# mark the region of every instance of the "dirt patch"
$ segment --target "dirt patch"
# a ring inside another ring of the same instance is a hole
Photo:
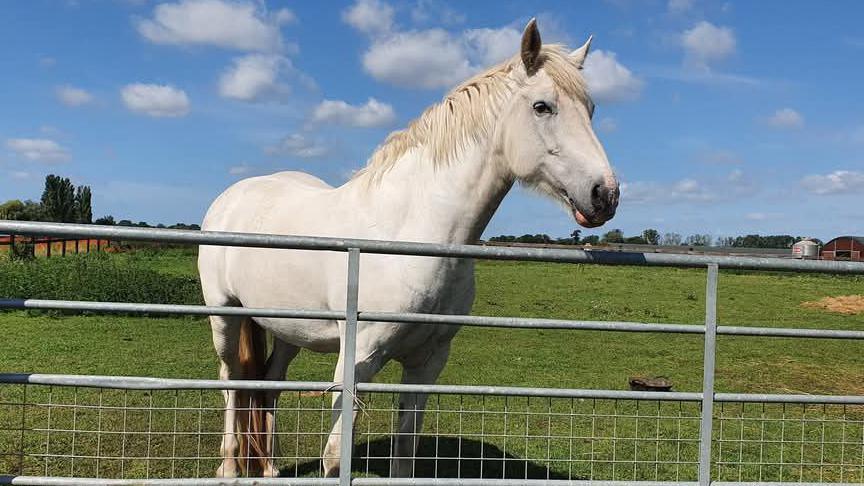
[[[847,295],[849,296],[827,297],[816,301],[812,301],[801,303],[802,307],[826,310],[826,311],[849,315],[864,314],[864,295]]]

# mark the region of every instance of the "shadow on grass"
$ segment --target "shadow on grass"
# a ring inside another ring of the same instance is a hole
[[[550,469],[545,465],[506,454],[497,446],[475,440],[448,437],[430,438],[422,437],[420,441],[414,467],[414,477],[436,478],[479,478],[528,479],[575,479]],[[358,473],[390,478],[390,468],[391,438],[384,438],[355,445],[352,462],[353,470]],[[280,476],[304,476],[320,474],[322,468],[320,459],[282,468]]]

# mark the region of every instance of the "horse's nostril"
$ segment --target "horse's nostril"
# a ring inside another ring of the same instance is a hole
[[[605,207],[608,203],[609,195],[609,189],[605,185],[601,184],[595,184],[592,188],[591,192],[591,196],[592,206],[596,209],[601,209]]]

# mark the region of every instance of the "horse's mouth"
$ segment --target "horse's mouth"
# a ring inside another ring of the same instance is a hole
[[[578,205],[566,191],[562,190],[561,195],[566,202],[577,223],[586,228],[595,228],[603,225],[607,221],[604,219],[596,219],[588,217],[580,210]]]

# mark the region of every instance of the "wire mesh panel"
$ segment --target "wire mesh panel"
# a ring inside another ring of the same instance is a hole
[[[761,403],[723,403],[717,405],[714,434],[714,477],[719,481],[830,482],[864,483],[864,406],[835,404]]]
[[[433,394],[429,398],[421,433],[415,434],[411,426],[400,431],[399,423],[416,419],[412,409],[401,406],[398,393],[364,393],[360,399],[352,469],[360,476],[392,477],[398,442],[418,444],[416,454],[406,456],[409,475],[420,478],[542,479],[640,481],[695,481],[698,470],[700,402],[679,401]],[[223,396],[219,390],[161,390],[151,391],[39,385],[1,385],[0,390],[0,475],[114,478],[212,478],[221,461],[219,449],[223,427]],[[713,479],[730,482],[864,482],[864,405],[725,402],[714,406]],[[284,391],[275,410],[279,448],[274,460],[283,477],[322,476],[321,456],[331,425],[330,393]]]
[[[459,395],[432,395],[429,400],[422,433],[415,437],[418,445],[412,472],[413,477],[456,478],[634,480],[692,480],[697,476],[700,403],[679,402]],[[398,395],[381,393],[368,395],[358,423],[355,468],[368,475],[390,476],[397,441],[415,439],[410,429],[399,433],[400,414],[411,416],[412,410],[400,407]]]
[[[16,475],[108,478],[187,478],[214,477],[221,461],[220,444],[222,438],[224,398],[219,390],[164,390],[152,391],[29,385],[1,385],[0,393],[0,474]],[[276,434],[280,446],[274,461],[282,474],[291,476],[320,475],[322,450],[330,427],[330,393],[284,391],[274,411],[277,422]],[[237,452],[240,456],[255,459],[249,450]],[[241,404],[240,410],[249,408]]]

